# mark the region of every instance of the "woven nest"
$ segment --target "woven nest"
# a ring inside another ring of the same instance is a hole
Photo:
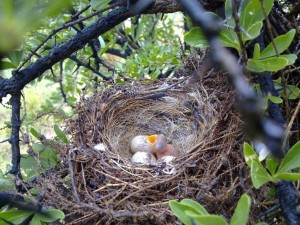
[[[192,198],[205,206],[210,213],[221,214],[226,218],[230,218],[242,193],[249,191],[252,187],[247,174],[248,170],[243,161],[241,153],[241,123],[234,106],[235,99],[234,94],[227,82],[226,76],[221,73],[210,73],[208,77],[203,77],[200,71],[194,71],[193,76],[182,79],[175,79],[150,82],[136,82],[118,86],[114,85],[88,98],[83,96],[76,110],[78,115],[76,119],[69,121],[67,127],[73,138],[73,144],[60,149],[60,155],[63,165],[45,179],[43,183],[48,185],[46,190],[44,186],[41,190],[49,203],[65,211],[68,224],[180,224],[168,207],[168,200],[175,199]],[[140,134],[149,135],[159,133],[165,134],[174,147],[180,151],[180,157],[172,163],[160,163],[156,165],[133,165],[130,160],[132,155],[129,148],[131,138]],[[93,147],[100,143],[105,147],[98,151]]]

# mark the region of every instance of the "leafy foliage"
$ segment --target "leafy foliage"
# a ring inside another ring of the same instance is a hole
[[[25,210],[21,210],[11,209],[9,210],[0,212],[0,225],[5,225],[9,224],[6,222],[10,222],[14,224],[22,224],[22,222],[29,219],[30,224],[34,225],[38,225],[38,224],[42,225],[49,222],[53,222],[65,218],[65,216],[63,212],[59,210],[53,209],[47,209],[43,210],[40,212],[34,212]]]
[[[261,52],[258,42],[255,45],[253,53],[253,58],[248,60],[247,65],[247,69],[254,72],[261,72],[268,71],[275,72],[295,63],[297,57],[295,54],[279,55],[289,47],[295,35],[296,31],[295,29],[291,29],[288,33],[279,36]],[[266,14],[267,16],[270,12],[275,0],[265,1],[253,0],[243,1],[243,4],[240,17],[241,34],[241,38],[244,45],[248,40],[252,40],[260,34],[263,24],[262,22],[265,18],[261,3],[263,3]],[[242,47],[239,42],[237,33],[234,29],[235,25],[235,21],[232,17],[232,7],[230,1],[228,0],[225,3],[226,27],[224,24],[219,35],[219,40],[222,45],[226,47],[235,48],[240,54]],[[200,28],[194,28],[185,35],[185,41],[190,45],[194,47],[207,47],[208,45],[205,37]],[[211,14],[206,15],[211,17]]]
[[[190,199],[184,199],[180,202],[173,200],[169,200],[169,206],[173,212],[183,224],[188,225],[205,225],[212,224],[223,225],[227,225],[226,221],[223,217],[216,215],[209,214],[202,205]],[[247,223],[251,205],[251,198],[245,194],[241,196],[232,218],[229,225],[246,225]]]
[[[257,153],[254,150],[248,143],[244,143],[244,147],[243,149],[244,153],[244,157],[247,164],[251,169],[251,178],[253,185],[257,189],[268,182],[277,182],[278,179],[290,181],[300,180],[300,173],[292,173],[291,170],[298,168],[300,168],[300,140],[290,149],[279,166],[278,165],[278,160],[272,156],[269,156],[266,161],[266,167],[259,161]]]

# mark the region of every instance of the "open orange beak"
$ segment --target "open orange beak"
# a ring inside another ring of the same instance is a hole
[[[149,135],[151,136],[146,136],[147,139],[150,144],[153,145],[157,142],[157,135]]]

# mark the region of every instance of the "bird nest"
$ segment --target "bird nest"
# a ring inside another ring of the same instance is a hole
[[[63,165],[44,179],[43,187],[47,184],[46,188],[40,188],[48,202],[65,211],[67,216],[66,221],[71,224],[180,224],[170,210],[168,206],[168,200],[175,199],[191,198],[203,204],[209,212],[216,214],[220,213],[226,218],[230,218],[241,194],[251,189],[246,167],[243,161],[241,153],[241,123],[234,105],[234,94],[227,82],[226,76],[221,73],[210,73],[208,77],[203,77],[200,71],[194,71],[194,75],[180,79],[174,79],[154,81],[143,81],[111,86],[90,97],[82,97],[76,109],[77,117],[67,122],[67,128],[72,137],[72,144],[61,148],[59,155]],[[154,165],[140,165],[131,163],[132,154],[129,148],[130,140],[137,135],[149,135],[158,134],[164,134],[172,145],[180,152],[180,156],[173,162],[160,162]]]

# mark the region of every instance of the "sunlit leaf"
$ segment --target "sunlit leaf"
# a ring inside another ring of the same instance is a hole
[[[51,209],[43,211],[43,213],[36,213],[36,215],[39,219],[40,220],[44,222],[53,222],[60,219],[64,219],[65,217],[64,213],[62,211],[55,209]]]
[[[40,139],[41,135],[41,134],[32,127],[31,126],[30,132],[35,138]]]
[[[283,102],[282,98],[275,96],[271,96],[273,95],[268,94],[268,99],[272,102],[276,104],[281,104]]]
[[[297,55],[293,54],[284,54],[279,56],[282,57],[286,59],[288,61],[287,66],[289,65],[293,65],[297,59]]]
[[[259,0],[250,0],[248,1],[249,3],[248,4],[244,4],[244,6],[242,9],[241,15],[240,19],[242,27],[247,31],[248,31],[250,27],[254,24],[259,21],[263,21],[263,20],[265,17],[263,10],[261,6],[261,1]],[[270,12],[274,2],[274,0],[269,0],[267,1],[263,1],[266,14],[268,15]]]
[[[294,37],[296,32],[295,29],[291,29],[290,31],[283,35],[281,35],[275,38],[273,41],[276,47],[278,54],[279,54],[286,50],[290,45]],[[272,41],[261,53],[260,58],[265,58],[277,55],[273,44]]]
[[[260,21],[257,22],[251,25],[249,29],[247,31],[247,35],[246,34],[242,32],[242,38],[243,42],[246,42],[247,40],[251,40],[257,37],[260,33],[261,29],[263,25],[264,24]],[[249,37],[248,34],[249,35],[250,35]]]
[[[300,180],[300,173],[277,173],[273,176],[276,178],[283,180],[291,181],[295,181]]]
[[[58,138],[62,141],[64,142],[62,143],[68,144],[69,142],[67,137],[63,131],[55,124],[54,126],[54,130]]]
[[[230,225],[246,225],[248,220],[251,204],[251,199],[247,194],[243,194],[240,199],[234,213],[230,222]]]
[[[300,167],[300,141],[298,141],[288,152],[285,156],[277,172],[277,174],[284,173],[296,168]]]
[[[272,174],[270,175],[274,175],[276,171],[278,164],[278,159],[271,155],[269,155],[266,160],[266,166],[269,171]]]
[[[251,167],[251,162],[254,160],[258,160],[258,156],[254,149],[247,143],[245,142],[243,146],[243,152],[246,164],[250,167]]]
[[[180,221],[186,225],[192,225],[190,218],[186,213],[185,211],[194,211],[195,214],[200,215],[191,207],[180,203],[175,200],[170,200],[169,203],[169,207],[170,207],[172,211]]]
[[[23,210],[8,210],[10,211],[0,212],[0,215],[0,225],[7,225],[7,223],[5,221],[1,220],[2,219],[6,220],[13,223],[14,224],[20,224],[30,216],[34,213],[29,211]]]
[[[201,28],[193,28],[193,29],[189,31],[189,32],[185,34],[184,38],[186,43],[191,46],[194,47],[207,47],[209,46],[207,41],[206,37],[200,29]]]
[[[260,56],[260,47],[258,43],[256,43],[254,47],[253,58],[255,60],[259,58]]]
[[[208,215],[208,213],[204,207],[202,205],[195,201],[190,199],[184,199],[180,202],[183,204],[191,207],[201,215]]]
[[[219,39],[222,45],[226,47],[229,47],[234,48],[238,51],[240,51],[240,47],[236,33],[232,30],[227,28],[223,28],[219,34]]]
[[[92,0],[90,1],[91,7],[95,10],[97,10],[102,8],[106,6],[106,4],[107,4],[111,1],[109,0]]]
[[[251,178],[253,185],[256,189],[259,189],[261,186],[270,181],[272,181],[274,180],[266,170],[260,162],[256,160],[252,160],[251,167]]]
[[[275,72],[282,69],[287,66],[288,62],[288,60],[282,57],[273,57],[271,58],[255,60],[251,59],[249,60],[247,65],[247,69],[254,72],[259,72],[268,71]]]

